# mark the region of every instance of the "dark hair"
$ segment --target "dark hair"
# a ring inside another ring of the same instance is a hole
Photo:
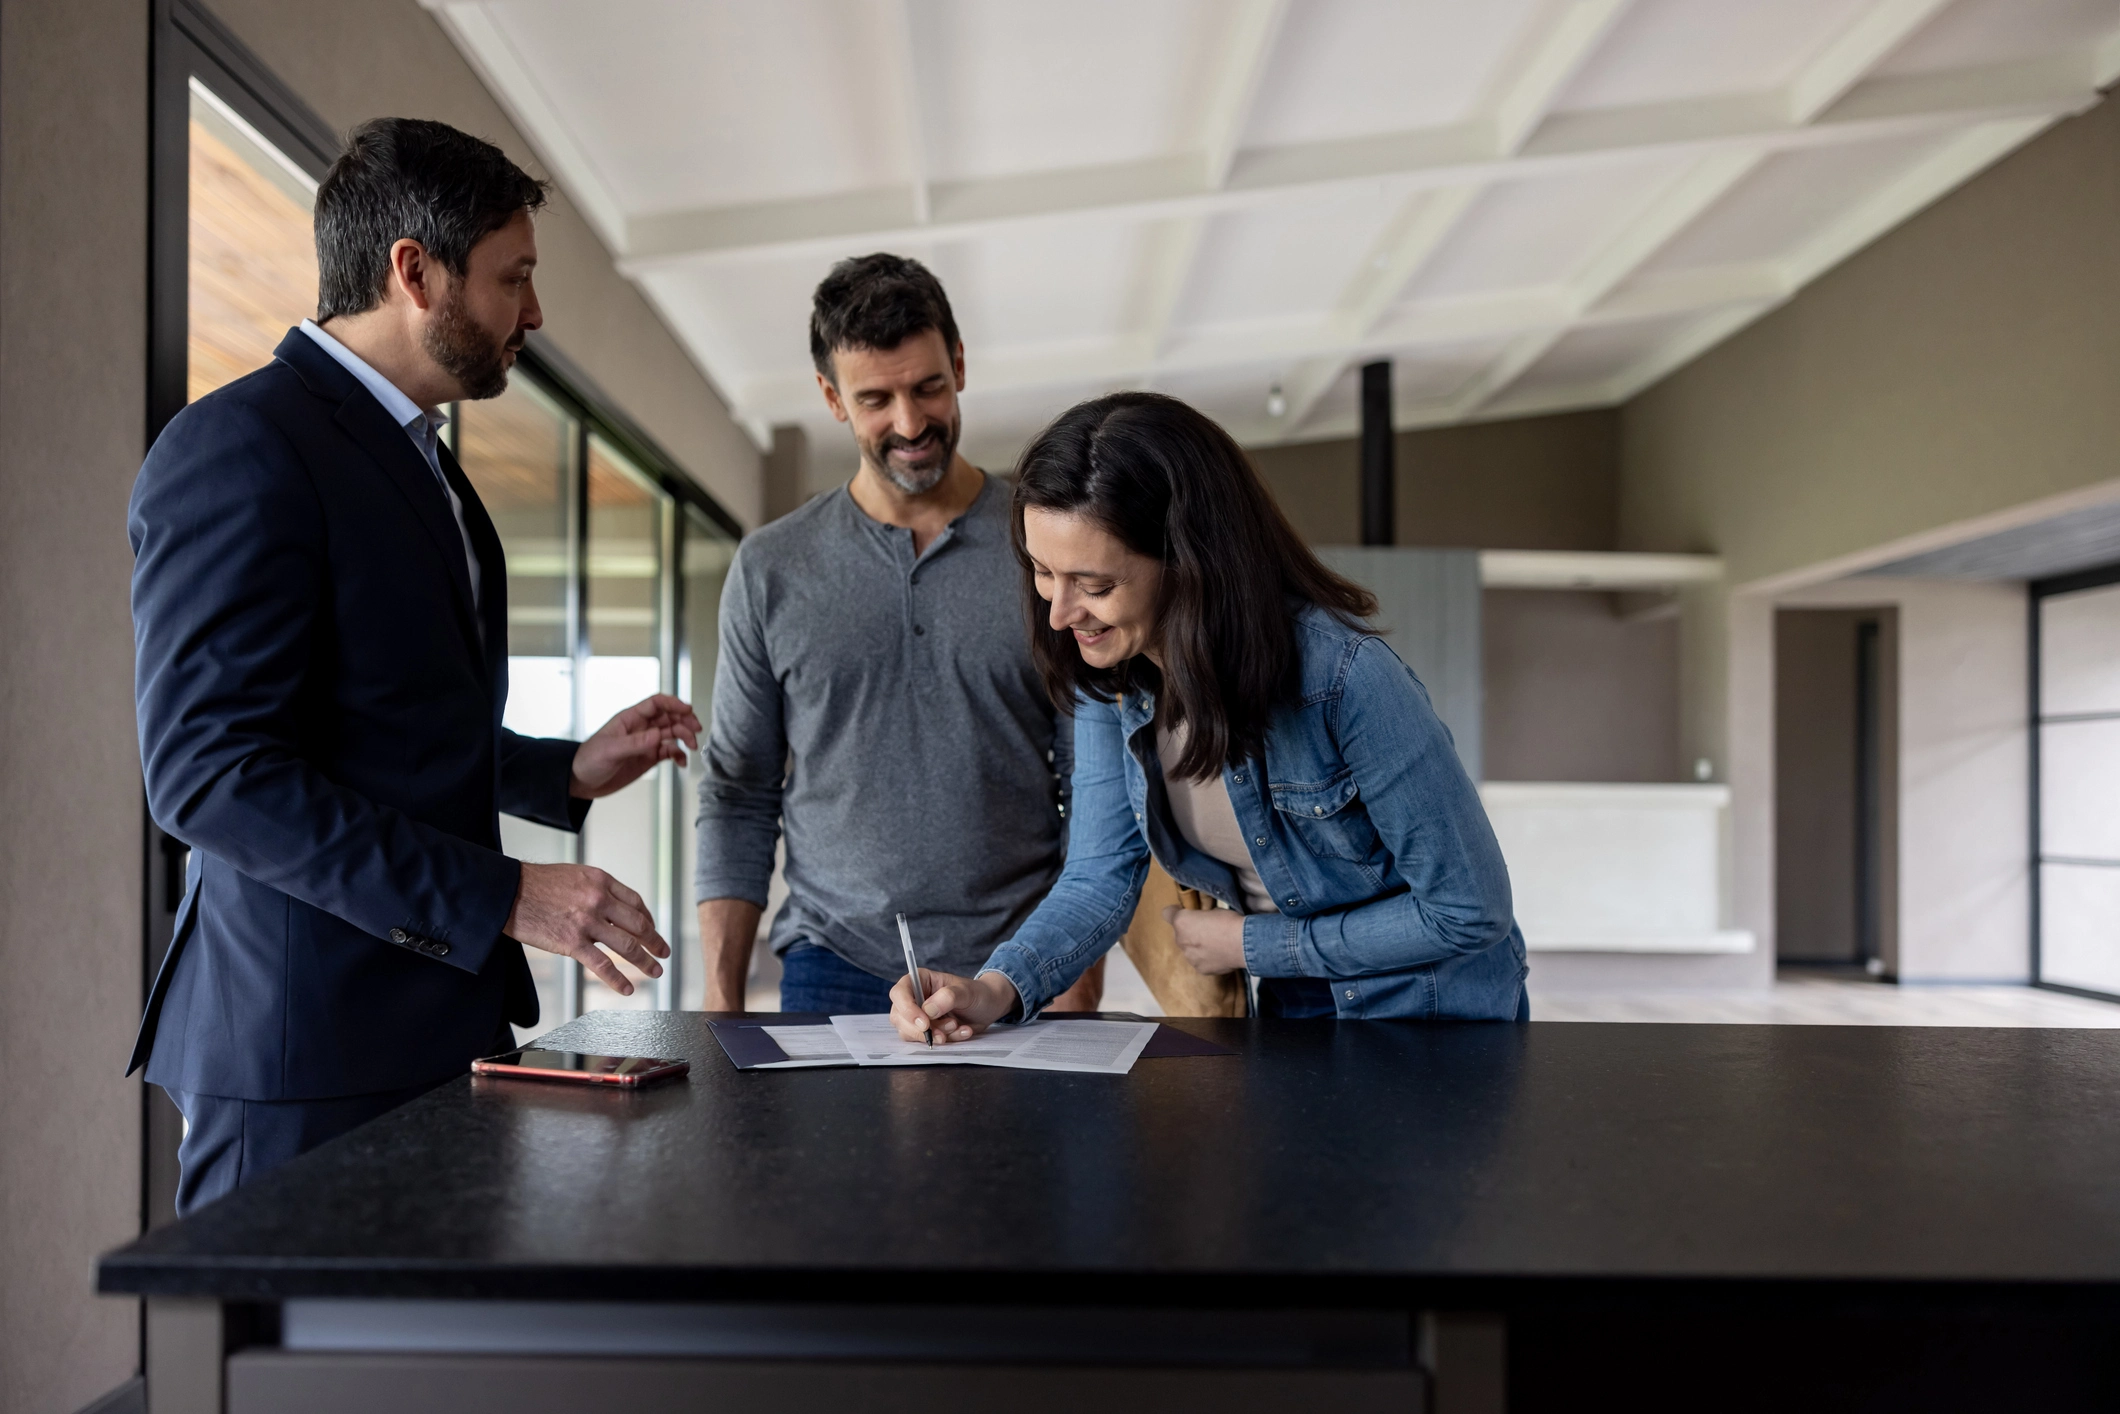
[[[1156,691],[1161,721],[1188,726],[1187,750],[1165,769],[1198,781],[1262,753],[1270,712],[1299,694],[1300,667],[1289,598],[1321,607],[1353,628],[1377,611],[1374,595],[1325,567],[1302,542],[1235,441],[1215,422],[1181,401],[1158,394],[1126,391],[1078,404],[1040,432],[1019,458],[1012,521],[1034,659],[1055,703],[1066,707],[1080,695],[1110,700],[1133,686]],[[1164,669],[1141,657],[1104,670],[1086,664],[1070,633],[1054,631],[1035,585],[1023,533],[1024,511],[1032,507],[1087,517],[1136,552],[1162,561],[1162,575],[1155,633]]]
[[[432,258],[459,279],[465,274],[471,247],[525,210],[536,211],[546,200],[546,184],[528,175],[495,146],[436,121],[380,117],[358,126],[316,191],[314,226],[319,273],[318,321],[373,309],[386,294],[391,270],[390,249],[399,239],[416,239]]]
[[[836,383],[832,354],[839,349],[894,350],[908,338],[930,328],[939,332],[952,355],[960,346],[958,330],[943,286],[923,264],[909,258],[881,252],[839,261],[814,291],[809,333],[813,364],[820,375]]]

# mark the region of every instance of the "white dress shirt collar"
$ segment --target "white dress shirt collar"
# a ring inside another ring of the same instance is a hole
[[[381,404],[394,423],[407,431],[431,461],[430,442],[449,421],[445,413],[426,411],[370,365],[311,319],[303,319],[300,330],[357,379]],[[415,423],[425,424],[417,431]]]

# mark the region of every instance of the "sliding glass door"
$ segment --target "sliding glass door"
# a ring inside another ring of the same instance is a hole
[[[2120,567],[2033,585],[2035,806],[2035,982],[2052,987],[2120,999]]]

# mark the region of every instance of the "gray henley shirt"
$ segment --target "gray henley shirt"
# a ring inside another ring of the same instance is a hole
[[[1072,761],[1072,717],[1055,713],[1034,668],[1024,631],[1019,570],[1009,544],[1008,487],[989,476],[974,503],[915,559],[910,531],[871,520],[842,486],[743,539],[726,581],[698,822],[697,898],[743,897],[764,906],[778,834],[785,831],[788,900],[771,925],[770,945],[779,953],[798,941],[814,941],[877,977],[904,973],[894,913],[907,913],[923,965],[970,976],[1025,919],[1058,877],[1063,855],[1065,792]]]

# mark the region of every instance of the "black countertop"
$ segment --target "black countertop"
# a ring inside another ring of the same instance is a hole
[[[101,1291],[272,1300],[303,1295],[661,1300],[888,1300],[1329,1305],[1504,1304],[1570,1290],[1576,1299],[1777,1291],[1790,1300],[1856,1293],[2120,1305],[2120,1031],[1533,1023],[1529,1026],[1186,1020],[1184,1028],[1238,1048],[1238,1055],[1141,1061],[1126,1078],[961,1067],[736,1073],[696,1013],[600,1012],[550,1034],[548,1045],[692,1059],[690,1079],[634,1093],[467,1076],[100,1260]]]

